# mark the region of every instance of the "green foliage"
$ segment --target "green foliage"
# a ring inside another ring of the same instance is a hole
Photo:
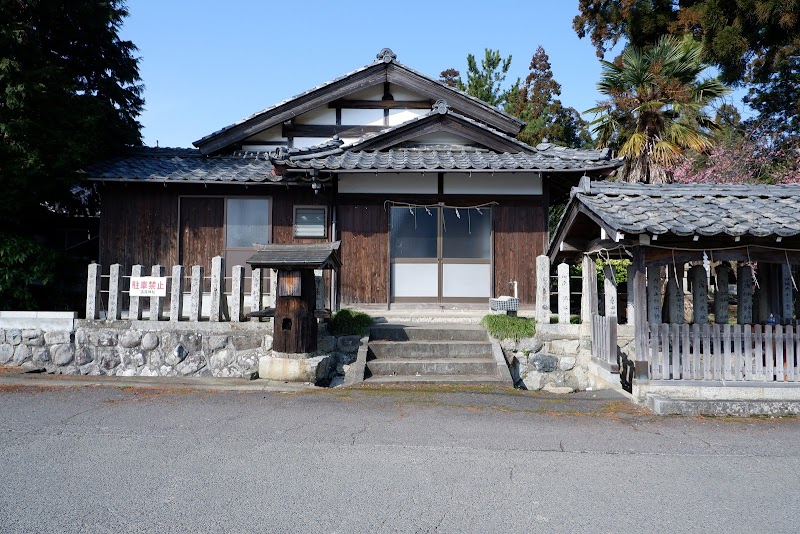
[[[491,314],[483,317],[481,323],[487,330],[490,335],[497,339],[511,339],[517,341],[523,338],[533,337],[535,333],[535,322],[533,318],[513,317],[503,314]]]
[[[46,286],[54,281],[54,273],[57,262],[57,254],[32,239],[6,234],[0,234],[0,263],[3,267],[0,271],[0,309],[6,310],[13,309],[35,309],[37,305],[32,289],[34,285]]]
[[[621,172],[621,179],[632,182],[663,183],[673,181],[669,169],[678,162],[685,149],[704,151],[712,146],[715,132],[720,128],[705,110],[711,102],[731,91],[716,78],[699,79],[708,66],[701,62],[702,46],[689,38],[680,40],[666,35],[648,49],[626,48],[619,62],[602,61],[603,71],[597,87],[609,99],[589,111],[599,116],[592,122],[599,146],[615,148],[626,160]]]
[[[598,258],[595,262],[598,279],[600,283],[605,279],[604,270],[605,265],[609,265],[614,269],[616,284],[621,284],[627,282],[627,269],[631,264],[630,260],[624,259],[609,259],[607,262]]]
[[[487,48],[484,52],[484,56],[479,67],[473,54],[467,54],[467,79],[466,84],[459,79],[457,83],[457,88],[493,106],[500,107],[505,103],[509,91],[503,91],[502,86],[510,66],[512,57],[502,58],[499,50],[491,50]]]
[[[366,334],[366,329],[373,323],[373,318],[369,315],[365,313],[343,308],[333,314],[330,322],[332,334],[337,336],[350,335],[358,335],[362,336]]]

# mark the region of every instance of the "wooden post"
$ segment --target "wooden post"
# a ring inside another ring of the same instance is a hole
[[[163,304],[164,298],[159,296],[152,296],[150,299],[150,313],[149,320],[154,321],[158,321],[163,320]],[[164,277],[164,267],[160,265],[154,265],[151,269],[151,277]]]
[[[251,312],[257,312],[262,310],[262,268],[253,268],[251,275]],[[256,317],[250,319],[257,322],[261,319]]]
[[[728,265],[723,263],[716,267],[716,281],[714,305],[715,324],[728,324],[729,316],[729,310],[728,310],[730,298],[729,293],[729,277],[731,269]]]
[[[142,297],[135,296],[131,296],[129,300],[129,313],[128,320],[142,320],[142,312],[141,301]],[[144,270],[142,265],[133,265],[131,271],[131,277],[142,277]]]
[[[647,277],[646,283],[647,289],[647,318],[649,322],[658,324],[662,323],[661,280],[662,268],[653,266],[648,268],[646,273]]]
[[[101,270],[102,268],[100,264],[92,263],[88,265],[87,288],[86,311],[86,318],[91,320],[99,318],[99,309],[98,304],[101,298],[100,290],[101,278]]]
[[[683,275],[684,271],[683,264],[677,266],[670,264],[668,270],[667,293],[669,320],[669,324],[683,324],[685,321],[683,282]]]
[[[582,260],[582,286],[581,309],[581,322],[588,325],[592,320],[592,315],[598,313],[597,276],[595,262],[590,256],[585,254]]]
[[[757,269],[756,276],[758,283],[758,287],[754,287],[753,296],[753,320],[757,323],[766,323],[770,314],[769,289],[770,279],[768,265],[763,264],[759,264]]]
[[[311,268],[300,270],[278,270],[276,303],[273,334],[274,335],[273,348],[276,352],[293,353],[313,353],[317,348],[317,321],[314,315],[314,308],[316,301],[316,289],[314,272]]]
[[[212,260],[211,287],[211,303],[210,322],[220,322],[223,318],[223,305],[222,301],[225,297],[224,292],[225,276],[225,265],[224,258],[220,256],[215,256]]]
[[[192,267],[192,273],[190,289],[190,305],[189,320],[192,321],[199,322],[201,318],[204,274],[204,267],[202,266],[196,265]]]
[[[633,257],[632,268],[633,280],[629,279],[629,287],[632,281],[634,297],[634,328],[635,358],[634,375],[636,380],[647,380],[649,371],[648,367],[647,340],[648,330],[646,312],[647,279],[645,267],[645,249],[640,246],[633,249]]]
[[[738,300],[737,313],[737,324],[752,324],[753,314],[753,286],[752,271],[750,265],[740,265],[737,274],[737,296]]]
[[[171,278],[171,291],[170,314],[170,321],[180,321],[183,309],[184,266],[180,265],[176,265],[172,267]]]
[[[109,289],[109,302],[107,320],[120,320],[122,311],[121,276],[121,264],[113,264],[110,266]]]
[[[564,324],[570,324],[570,288],[569,267],[566,263],[562,263],[557,267],[558,281],[558,311],[559,323]]]
[[[781,267],[781,324],[791,324],[793,317],[793,286],[791,268],[789,264],[783,264]]]
[[[242,322],[244,316],[243,311],[244,289],[244,280],[245,268],[239,264],[232,267],[232,302],[230,318],[231,322]]]
[[[706,270],[702,265],[694,265],[689,271],[689,276],[692,286],[693,308],[693,320],[694,324],[708,324],[708,282]]]
[[[541,255],[536,257],[536,296],[535,311],[536,321],[541,324],[549,324],[550,312],[550,293],[549,289],[550,265],[549,257],[545,255]]]
[[[605,317],[618,317],[618,303],[617,286],[615,270],[611,265],[607,264],[604,269],[605,313]]]

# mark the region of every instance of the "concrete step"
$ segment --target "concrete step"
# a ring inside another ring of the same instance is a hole
[[[399,375],[373,376],[365,381],[371,384],[376,383],[380,384],[401,383],[463,383],[486,384],[496,384],[513,387],[513,384],[504,382],[500,377],[487,375],[468,375],[461,374],[457,375]]]
[[[484,328],[477,325],[451,324],[408,325],[388,324],[373,325],[370,329],[370,340],[400,341],[487,341],[488,337]]]
[[[368,361],[366,365],[370,373],[374,376],[403,375],[409,376],[418,375],[488,375],[493,376],[497,375],[497,362],[491,357],[483,358],[467,358],[391,359],[379,359]]]
[[[487,341],[429,341],[425,342],[409,341],[369,341],[369,350],[376,359],[415,359],[438,358],[478,358],[491,357],[492,353],[491,344]]]

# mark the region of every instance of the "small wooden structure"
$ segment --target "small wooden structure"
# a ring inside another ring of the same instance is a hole
[[[315,269],[336,269],[340,267],[339,251],[340,241],[316,244],[264,245],[246,262],[254,268],[268,268],[277,270],[277,290],[274,316],[273,349],[278,352],[289,353],[313,353],[317,348],[317,321]]]

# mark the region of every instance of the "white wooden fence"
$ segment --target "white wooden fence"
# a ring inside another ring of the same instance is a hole
[[[601,316],[596,313],[592,315],[592,357],[613,372],[619,371],[619,365],[617,359],[617,320],[616,316]]]
[[[703,380],[723,381],[800,382],[800,327],[776,325],[727,325],[711,324],[699,325],[650,323],[648,327],[648,348],[651,380]]]

